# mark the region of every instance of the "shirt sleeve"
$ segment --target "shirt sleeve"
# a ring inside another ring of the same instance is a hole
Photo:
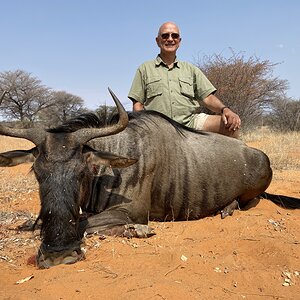
[[[137,70],[131,86],[128,96],[128,98],[132,100],[137,101],[143,104],[144,103],[145,95],[145,83],[143,79],[142,73],[140,68],[137,69],[139,70]]]
[[[215,93],[217,89],[213,86],[213,85],[199,68],[196,68],[195,72],[196,90],[196,99],[199,100],[203,101],[205,98],[211,94]]]

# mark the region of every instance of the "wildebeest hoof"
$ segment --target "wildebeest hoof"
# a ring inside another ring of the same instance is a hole
[[[239,204],[237,200],[235,200],[227,206],[222,210],[221,211],[221,218],[223,219],[230,215],[230,216],[233,215],[234,210],[239,208]]]
[[[131,238],[134,237],[141,238],[145,238],[155,235],[154,229],[148,226],[149,225],[137,224],[128,224],[124,226],[125,228],[123,235],[125,237]]]

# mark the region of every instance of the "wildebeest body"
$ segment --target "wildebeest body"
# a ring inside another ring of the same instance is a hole
[[[271,181],[272,173],[268,158],[262,151],[246,146],[243,142],[217,134],[209,133],[198,133],[174,125],[158,114],[144,112],[133,115],[126,129],[117,135],[92,140],[90,144],[94,149],[116,153],[121,156],[126,157],[139,158],[138,162],[126,168],[115,171],[113,175],[104,175],[98,179],[99,198],[90,209],[94,212],[100,212],[102,203],[106,203],[106,209],[112,205],[114,210],[125,212],[134,223],[147,224],[148,220],[188,220],[201,218],[212,214],[223,208],[238,198],[242,203],[255,197],[265,190]],[[91,218],[88,225],[94,228],[87,231],[96,230],[101,214]],[[124,218],[124,223],[129,222]]]

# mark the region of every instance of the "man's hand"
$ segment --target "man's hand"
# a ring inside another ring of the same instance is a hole
[[[241,121],[238,115],[235,113],[229,108],[225,106],[224,105],[215,95],[211,94],[210,95],[206,97],[203,101],[204,105],[209,109],[214,112],[218,114],[221,113],[221,119],[225,127],[228,131],[237,131],[241,126]]]
[[[241,128],[241,121],[238,115],[232,111],[227,107],[225,107],[221,116],[222,120],[224,123],[226,128],[230,131],[235,131]]]

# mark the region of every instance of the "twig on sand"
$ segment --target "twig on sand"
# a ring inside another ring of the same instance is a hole
[[[178,265],[174,268],[165,273],[164,276],[166,276],[180,267],[181,267],[181,264]]]

